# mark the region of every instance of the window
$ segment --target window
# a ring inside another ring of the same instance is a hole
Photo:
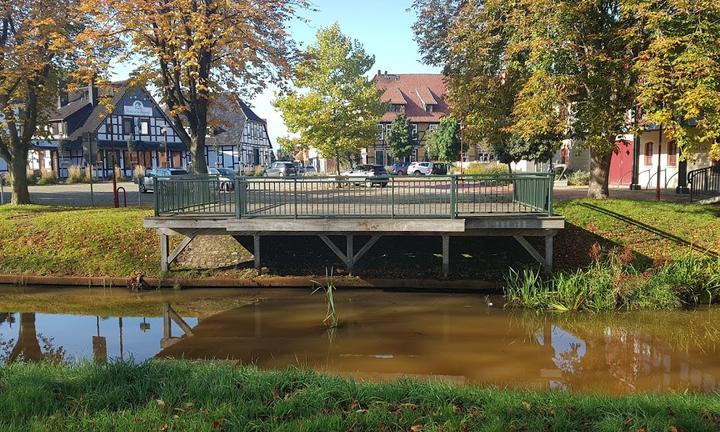
[[[134,118],[130,117],[125,117],[123,120],[123,134],[126,135],[130,135],[135,133],[135,129]]]
[[[418,137],[418,124],[413,123],[412,125],[411,123],[411,135],[412,139],[416,140]]]
[[[648,166],[653,164],[652,160],[654,148],[654,144],[652,142],[648,142],[645,146],[645,155],[644,159],[645,165],[649,165]]]
[[[150,135],[150,123],[149,119],[141,119],[140,122],[140,134],[143,135]]]
[[[426,104],[425,107],[425,111],[426,113],[430,113],[434,112],[434,105],[432,104]]]
[[[375,150],[375,164],[380,164],[378,165],[384,164],[385,160],[385,152],[382,150]]]
[[[377,127],[378,134],[377,135],[377,139],[378,141],[382,141],[384,138],[384,125],[382,124],[378,124]]]
[[[431,132],[433,132],[437,130],[438,126],[437,124],[430,124],[428,127],[428,131]]]
[[[667,158],[667,165],[670,166],[675,166],[677,163],[677,145],[675,141],[671,141],[668,143]]]

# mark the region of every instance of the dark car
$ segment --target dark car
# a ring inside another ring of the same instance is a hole
[[[208,167],[208,173],[209,175],[217,177],[220,183],[219,188],[220,190],[228,192],[234,190],[234,186],[236,177],[236,173],[232,169],[228,168],[219,167],[219,168],[212,167]]]
[[[444,175],[448,174],[448,165],[444,163],[434,162],[432,164],[432,175]]]
[[[395,162],[391,167],[391,173],[395,175],[407,175],[407,170],[410,164],[411,163],[405,162]]]
[[[263,175],[266,177],[285,177],[296,176],[298,172],[295,163],[289,162],[280,161],[278,162],[273,162],[271,166],[267,169],[265,171]]]
[[[189,175],[188,174],[187,170],[183,169],[165,168],[157,168],[159,169],[147,170],[144,176],[139,183],[139,189],[141,193],[145,193],[150,191],[154,191],[155,179],[158,178],[169,178],[175,176]]]

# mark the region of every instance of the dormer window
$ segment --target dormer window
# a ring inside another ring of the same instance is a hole
[[[400,104],[391,104],[389,110],[391,112],[404,112],[405,108],[404,105]]]
[[[433,104],[426,104],[425,107],[425,112],[428,113],[433,113],[435,105]]]

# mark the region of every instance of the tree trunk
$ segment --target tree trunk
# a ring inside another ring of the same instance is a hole
[[[590,151],[590,174],[588,192],[588,197],[596,199],[604,199],[609,197],[609,173],[613,150],[599,152],[592,149]]]
[[[336,163],[336,175],[339,176],[340,176],[340,157],[339,152],[336,152],[336,159],[335,157]]]
[[[27,170],[27,152],[15,152],[11,160],[12,186],[12,191],[11,204],[16,205],[29,204],[31,203],[28,189]]]
[[[203,133],[199,133],[191,138],[192,166],[192,172],[195,174],[207,174],[207,162],[205,152],[206,144],[205,146],[206,137]]]

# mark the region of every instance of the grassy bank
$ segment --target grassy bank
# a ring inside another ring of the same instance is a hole
[[[156,232],[142,228],[142,219],[152,213],[143,209],[83,209],[40,206],[0,207],[0,273],[63,276],[126,277],[139,273],[149,276],[162,276],[159,267],[159,245]],[[557,212],[567,218],[567,228],[556,236],[555,261],[558,270],[574,271],[592,264],[590,253],[596,243],[605,251],[626,246],[635,256],[634,266],[641,271],[657,263],[684,256],[690,251],[701,253],[708,250],[720,252],[720,208],[711,206],[619,200],[577,200],[557,203]],[[438,277],[441,264],[439,238],[387,238],[382,239],[364,256],[357,269],[358,276],[372,278],[411,278]],[[451,270],[455,278],[502,280],[509,266],[520,268],[533,265],[532,259],[514,241],[487,239],[454,239],[450,249],[453,254]],[[269,275],[323,275],[328,267],[334,266],[340,275],[343,266],[319,239],[310,237],[294,239],[267,239],[268,246],[282,243],[282,247],[265,247],[264,262],[269,266]],[[173,277],[219,276],[240,278],[253,274],[250,253],[228,238],[226,242],[214,241],[191,245],[190,257],[183,254],[180,259],[197,264],[196,270],[174,266]],[[215,270],[203,270],[204,264],[214,261],[224,262],[243,261],[242,265],[229,265]]]
[[[13,364],[0,370],[0,431],[29,430],[78,431],[84,430],[163,431],[177,430],[298,431],[506,431],[510,430],[605,431],[666,431],[670,430],[711,431],[720,427],[720,398],[716,395],[680,395],[613,397],[560,393],[468,388],[406,380],[385,384],[369,384],[297,370],[266,372],[217,363],[155,362],[136,366],[125,364],[98,366],[87,364],[75,367],[31,364]]]

